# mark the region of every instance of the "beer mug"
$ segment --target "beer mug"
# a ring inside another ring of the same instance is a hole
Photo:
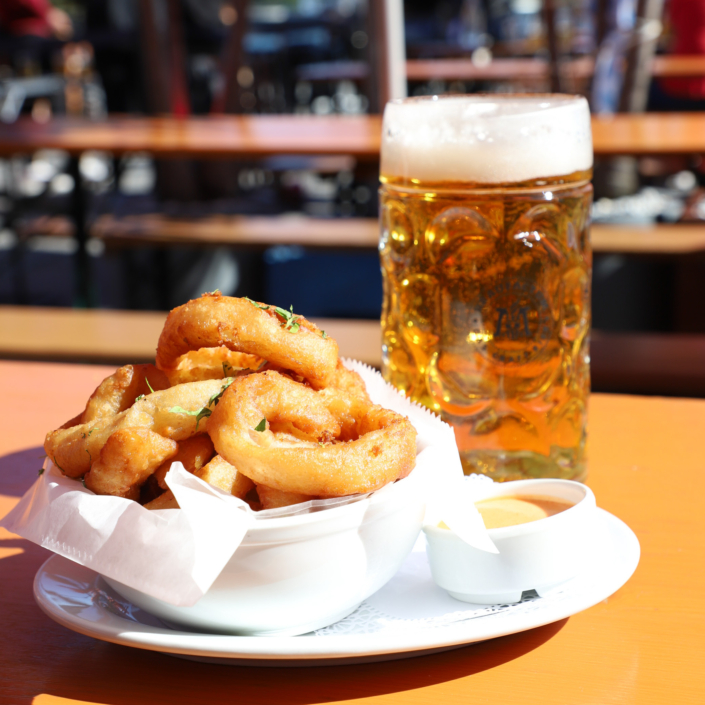
[[[484,473],[498,480],[550,477],[583,480],[587,474],[584,459],[589,378],[591,253],[589,237],[593,153],[589,109],[585,98],[562,95],[485,95],[412,98],[388,103],[384,112],[380,175],[381,261],[383,277],[383,373],[386,379],[413,399],[433,410],[454,427],[465,473]]]

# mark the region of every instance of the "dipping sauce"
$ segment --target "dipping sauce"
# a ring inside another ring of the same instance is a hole
[[[554,498],[505,496],[486,499],[477,502],[476,506],[481,515],[487,529],[506,527],[531,522],[554,515],[572,507],[571,503]]]

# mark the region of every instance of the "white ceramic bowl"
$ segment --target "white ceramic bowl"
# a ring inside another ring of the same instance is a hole
[[[421,529],[426,501],[413,473],[409,477],[359,501],[313,513],[257,520],[208,592],[192,607],[176,607],[107,578],[106,582],[127,600],[169,623],[200,631],[253,635],[297,635],[326,626],[350,614],[360,603],[390,580],[410,552]]]
[[[434,581],[454,598],[468,602],[484,604],[512,603],[520,601],[524,592],[534,590],[540,595],[577,575],[590,549],[595,524],[596,506],[594,495],[588,487],[578,482],[563,480],[542,479],[478,485],[476,501],[501,496],[517,496],[553,498],[571,503],[572,507],[552,516],[518,525],[487,530],[500,553],[489,553],[469,546],[450,530],[431,525],[424,526],[427,542],[427,552]]]

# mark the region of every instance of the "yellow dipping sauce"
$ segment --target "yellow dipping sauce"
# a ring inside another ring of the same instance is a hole
[[[574,504],[553,498],[529,497],[506,496],[477,501],[476,506],[481,515],[487,529],[506,527],[531,522],[554,515],[570,508]]]

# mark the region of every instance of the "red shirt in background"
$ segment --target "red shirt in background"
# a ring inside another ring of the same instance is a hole
[[[5,32],[15,36],[30,35],[47,38],[53,35],[52,29],[47,19],[47,15],[52,8],[48,0],[0,0],[0,28]]]
[[[673,43],[669,53],[673,55],[705,55],[705,0],[669,0],[669,15],[673,37]],[[691,78],[674,78],[662,79],[660,83],[665,92],[675,97],[699,100],[705,98],[705,77],[693,77]]]

